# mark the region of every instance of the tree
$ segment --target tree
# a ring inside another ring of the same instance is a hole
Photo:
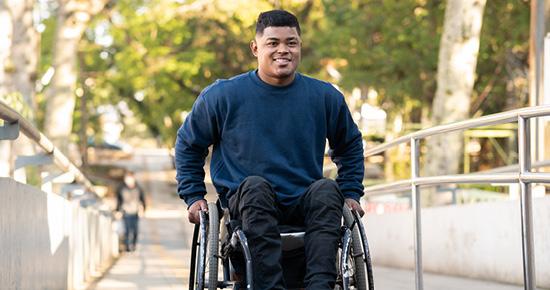
[[[298,1],[282,0],[228,1],[206,0],[181,3],[165,0],[134,1],[119,0],[111,13],[99,18],[88,31],[83,48],[85,63],[84,71],[94,84],[90,92],[96,102],[126,101],[154,134],[161,136],[165,143],[171,144],[184,111],[189,110],[200,90],[218,78],[226,78],[254,67],[254,60],[249,51],[248,44],[253,37],[254,23],[259,12],[277,7],[290,10],[298,16],[302,27],[304,42],[300,72],[336,83],[347,92],[357,87],[376,90],[382,107],[388,111],[390,119],[400,114],[405,122],[428,123],[436,88],[437,64],[440,36],[442,31],[446,1],[440,0],[431,1],[369,0],[348,1],[340,0],[324,1],[320,0]],[[478,76],[474,85],[472,112],[484,114],[502,110],[506,103],[518,106],[513,100],[519,99],[515,93],[508,92],[507,59],[519,64],[519,72],[524,64],[521,57],[526,49],[525,27],[528,23],[529,10],[525,3],[514,0],[502,0],[488,3],[478,64]],[[102,36],[95,33],[97,27],[112,39],[112,43],[100,44]],[[336,78],[329,74],[329,69],[337,69],[341,78]],[[521,74],[514,77],[513,84],[520,83]],[[511,102],[506,102],[502,94],[509,94]]]
[[[439,51],[437,78],[437,88],[432,108],[432,121],[433,125],[456,122],[469,118],[470,101],[474,85],[483,16],[486,0],[449,0],[446,7],[444,24]],[[430,137],[428,141],[428,148],[426,170],[428,175],[437,175],[452,174],[457,172],[463,145],[461,133],[455,133]]]
[[[437,67],[437,53],[439,42],[434,40],[440,37],[445,2],[440,0],[428,1],[370,0],[350,1],[339,0],[335,1],[323,1],[324,18],[316,29],[321,28],[313,45],[317,51],[314,56],[337,69],[341,75],[340,79],[332,78],[325,69],[319,77],[335,82],[346,90],[351,90],[356,87],[362,88],[365,93],[369,88],[375,90],[379,96],[379,102],[391,117],[401,115],[406,122],[422,122],[422,117],[426,118],[435,92],[435,75]]]
[[[11,55],[13,70],[9,73],[11,86],[10,90],[15,91],[22,95],[24,102],[34,111],[35,103],[34,97],[35,93],[35,84],[37,72],[38,52],[39,35],[34,27],[33,18],[34,0],[21,0],[19,1],[12,1],[11,12],[13,20],[13,31],[12,36]]]
[[[0,98],[26,118],[32,122],[34,118],[33,114],[36,76],[38,57],[38,41],[39,35],[33,24],[33,16],[34,0],[28,0],[20,1],[14,0],[0,2]],[[11,146],[11,142],[0,141],[1,160],[0,162],[2,170],[0,176],[6,176],[11,175],[13,169],[11,165],[14,157],[20,154],[31,154],[33,150],[32,144],[24,136],[15,140],[16,146]],[[21,181],[26,179],[25,171],[20,171],[15,178]]]
[[[93,17],[103,9],[109,0],[88,0],[84,1],[74,0],[58,0],[57,16],[52,66],[55,72],[52,81],[45,94],[47,96],[46,113],[44,121],[44,132],[47,137],[51,139],[53,143],[66,153],[70,135],[72,131],[73,117],[75,105],[75,92],[77,80],[77,59],[78,45],[85,30]]]
[[[0,97],[4,98],[7,92],[6,83],[6,75],[5,73],[7,60],[9,56],[12,39],[12,30],[11,28],[12,24],[10,15],[7,4],[2,1],[0,4],[0,24],[2,28],[0,31]],[[11,166],[9,157],[11,153],[11,144],[6,141],[0,141],[0,176],[10,176]]]
[[[253,26],[254,21],[260,11],[270,9],[270,5],[264,1],[234,1],[226,4],[221,1],[197,1],[184,4],[163,0],[141,1],[119,0],[112,14],[95,22],[95,27],[100,27],[107,32],[103,36],[93,32],[87,35],[84,48],[87,52],[84,56],[85,72],[93,86],[89,89],[96,102],[126,102],[155,135],[160,137],[164,144],[173,144],[177,128],[181,123],[184,112],[190,109],[195,99],[203,88],[219,78],[227,78],[251,69],[255,63],[248,46],[254,32]],[[112,43],[101,44],[101,37],[112,37]]]

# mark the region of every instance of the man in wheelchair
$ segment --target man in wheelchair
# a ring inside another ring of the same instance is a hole
[[[203,168],[209,145],[213,145],[211,164],[211,176],[222,206],[229,209],[232,219],[239,220],[249,245],[252,259],[254,289],[286,289],[281,263],[282,255],[279,225],[299,226],[305,231],[304,241],[306,265],[304,283],[306,289],[334,289],[337,274],[336,261],[344,203],[363,216],[363,211],[358,201],[363,192],[362,180],[364,172],[362,138],[341,93],[330,84],[296,72],[301,56],[301,32],[297,18],[287,11],[273,10],[259,14],[256,26],[256,35],[249,45],[258,62],[258,69],[224,80],[218,80],[202,91],[177,135],[175,156],[179,196],[188,204],[189,222],[199,223],[200,213],[208,210]],[[326,140],[330,146],[329,155],[339,168],[336,181],[323,178],[322,171]]]

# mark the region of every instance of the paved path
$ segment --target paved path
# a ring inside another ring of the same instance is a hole
[[[190,252],[190,244],[192,233],[192,228],[186,221],[186,207],[175,194],[174,175],[170,165],[170,160],[165,151],[158,151],[154,152],[138,152],[131,164],[136,170],[136,176],[147,194],[148,208],[145,218],[140,219],[140,233],[137,250],[131,253],[123,253],[119,259],[106,276],[97,283],[93,289],[103,290],[132,289],[154,290],[173,289],[186,289],[188,267]]]
[[[495,283],[491,282],[468,279],[424,273],[424,289],[427,290],[520,290],[525,289],[521,286]],[[375,285],[377,290],[415,290],[415,280],[413,271],[380,267],[374,267],[374,273]]]
[[[138,178],[148,194],[149,209],[145,217],[140,220],[140,238],[136,252],[121,255],[118,261],[102,279],[90,288],[98,290],[146,290],[187,289],[190,243],[192,235],[192,226],[187,223],[185,206],[174,193],[175,189],[174,180],[174,172],[171,168],[169,158],[166,151],[137,151],[136,157],[129,163],[136,169]],[[425,274],[425,290],[520,290],[524,287],[437,275]],[[374,276],[377,290],[414,290],[414,272],[380,267],[375,267]]]

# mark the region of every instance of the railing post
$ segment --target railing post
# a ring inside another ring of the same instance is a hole
[[[20,126],[19,121],[11,122],[4,121],[4,125],[0,127],[0,140],[15,140],[19,137],[20,131]]]
[[[421,212],[421,194],[419,186],[416,183],[415,179],[419,177],[419,166],[420,144],[419,139],[411,138],[410,142],[411,152],[411,174],[412,186],[411,184],[412,192],[412,206],[414,218],[414,229],[415,271],[415,282],[416,290],[423,290],[423,280],[422,257]]]
[[[534,250],[532,206],[532,197],[530,184],[520,179],[519,183],[521,196],[520,201],[521,209],[522,231],[522,245],[523,261],[524,283],[524,290],[535,290],[536,286],[535,269]],[[520,176],[531,171],[531,158],[530,135],[531,135],[529,119],[520,116],[518,119],[518,161],[520,169]]]

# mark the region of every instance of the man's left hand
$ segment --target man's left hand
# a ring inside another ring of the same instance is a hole
[[[123,213],[120,211],[115,211],[113,215],[116,220],[117,218],[117,220],[122,218],[123,217]]]
[[[364,214],[365,213],[361,206],[359,202],[354,199],[350,198],[346,198],[345,200],[345,204],[352,210],[355,210],[362,218]]]

